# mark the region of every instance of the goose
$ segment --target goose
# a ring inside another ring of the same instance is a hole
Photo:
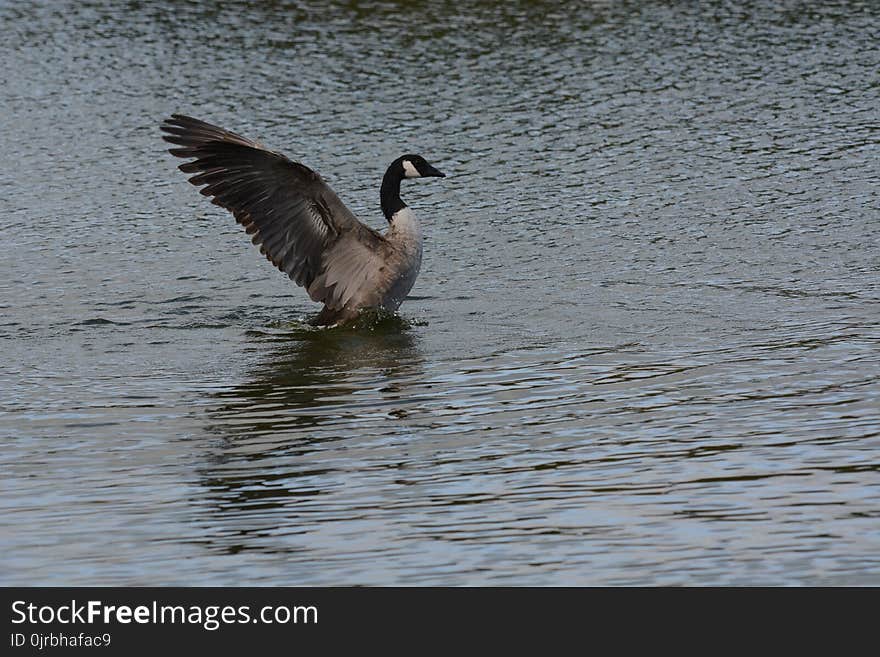
[[[339,326],[356,318],[362,310],[374,308],[396,311],[409,293],[419,272],[422,253],[422,233],[414,212],[399,198],[402,179],[446,176],[419,155],[409,154],[396,158],[387,168],[380,187],[380,206],[389,226],[384,235],[359,221],[318,173],[308,167],[243,136],[186,115],[173,114],[162,123],[163,139],[177,147],[168,149],[172,155],[191,160],[177,167],[186,174],[195,174],[187,179],[215,204],[230,211],[265,257],[299,286],[304,287],[312,300],[325,305],[311,323],[317,326]]]

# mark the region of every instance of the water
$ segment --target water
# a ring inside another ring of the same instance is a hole
[[[880,48],[880,10],[876,3],[456,3],[245,3],[145,2],[127,3],[4,3],[0,12],[0,164],[0,469],[0,584],[880,584]],[[171,112],[190,113],[254,137],[316,168],[365,222],[382,228],[377,186],[388,162],[403,152],[420,152],[450,177],[406,184],[403,195],[422,220],[427,238],[422,273],[399,316],[353,330],[314,331],[303,324],[319,308],[259,255],[230,217],[195,193],[164,151],[157,125]]]

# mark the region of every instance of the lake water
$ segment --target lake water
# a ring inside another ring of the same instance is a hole
[[[0,217],[0,584],[240,585],[401,584],[409,585],[880,584],[880,5],[854,2],[561,3],[215,2],[12,2],[0,4]],[[311,330],[303,323],[320,308],[261,257],[231,217],[199,196],[164,149],[157,126],[171,112],[189,113],[258,139],[319,171],[363,221],[382,228],[377,188],[388,162],[404,152],[420,152],[449,177],[405,183],[402,195],[422,220],[426,238],[422,272],[399,317],[352,330]]]

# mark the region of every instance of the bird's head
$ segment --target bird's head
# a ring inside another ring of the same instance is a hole
[[[414,154],[409,154],[401,157],[395,161],[395,165],[399,166],[402,173],[402,177],[407,178],[432,177],[444,177],[446,175],[428,163],[422,156]]]

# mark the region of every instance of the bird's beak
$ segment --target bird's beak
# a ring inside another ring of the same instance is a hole
[[[432,166],[427,164],[424,171],[421,172],[423,177],[445,177],[445,174],[440,171]]]

